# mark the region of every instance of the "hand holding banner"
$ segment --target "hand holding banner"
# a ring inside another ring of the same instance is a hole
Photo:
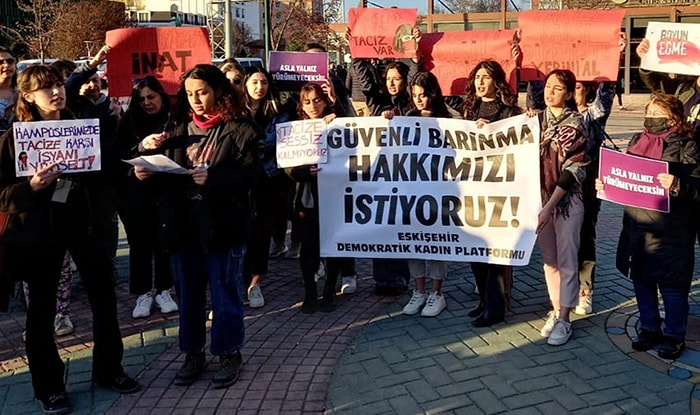
[[[321,85],[328,76],[328,53],[283,52],[270,51],[269,71],[279,91],[290,91],[299,92],[300,88],[306,83],[311,82]]]
[[[276,124],[277,137],[276,150],[277,165],[281,168],[293,167],[305,165],[319,164],[327,162],[328,152],[326,140],[326,122],[322,119],[310,119]]]
[[[700,24],[683,23],[649,22],[645,37],[649,42],[649,51],[641,57],[641,68],[658,72],[700,76]]]
[[[542,11],[538,10],[521,12],[518,19],[521,36],[520,46],[523,54],[521,77],[522,81],[543,80],[546,74],[555,69],[569,69],[575,74],[578,81],[613,81],[617,79],[620,53],[619,34],[625,10],[574,10]]]
[[[417,9],[411,9],[387,8],[383,9],[369,8],[350,8],[349,13],[349,27],[351,31],[350,50],[353,58],[413,58],[418,47],[412,33],[417,19]]]

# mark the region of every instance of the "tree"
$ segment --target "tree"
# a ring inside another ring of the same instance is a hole
[[[128,26],[124,3],[120,2],[104,0],[81,0],[74,3],[69,7],[68,12],[56,19],[53,31],[54,36],[50,49],[52,56],[57,58],[72,59],[88,54],[87,42],[94,42],[96,52],[105,41],[105,35],[107,31]]]
[[[251,35],[251,29],[245,22],[234,19],[232,19],[233,51],[234,49],[235,56],[247,56],[247,49],[246,44],[252,40]]]
[[[51,46],[55,32],[54,22],[66,14],[71,4],[71,0],[17,0],[17,5],[18,9],[30,17],[24,22],[18,22],[15,28],[4,26],[0,27],[1,31],[12,40],[26,45],[33,56],[37,56],[43,60]]]
[[[496,12],[500,11],[501,4],[500,0],[441,0],[435,3],[435,11],[438,13],[463,13],[486,12]],[[439,4],[443,7],[438,7]]]
[[[280,1],[270,1],[271,13],[271,45],[273,50],[279,50],[282,45],[286,44],[288,50],[301,50],[306,43],[315,42],[326,44],[331,31],[327,23],[324,19],[323,10],[314,10],[308,5],[314,3],[303,0],[296,0]],[[337,2],[337,0],[332,0],[332,2]]]

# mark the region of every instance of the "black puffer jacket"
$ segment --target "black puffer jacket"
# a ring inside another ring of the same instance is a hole
[[[669,173],[680,178],[681,187],[677,197],[670,197],[670,213],[664,213],[646,209],[626,206],[624,210],[623,228],[618,245],[616,262],[618,270],[634,279],[657,282],[664,282],[688,288],[692,278],[694,263],[694,249],[698,204],[700,200],[700,169],[698,165],[700,158],[697,143],[689,138],[680,136],[675,133],[666,138],[661,161],[669,162]],[[640,135],[635,135],[630,142],[630,147],[639,140]]]

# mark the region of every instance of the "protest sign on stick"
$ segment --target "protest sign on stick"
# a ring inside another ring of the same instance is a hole
[[[353,58],[410,58],[414,56],[418,46],[412,33],[417,19],[417,9],[383,8],[350,8],[349,13],[349,28],[351,29],[350,50]]]
[[[16,161],[15,171],[17,176],[33,176],[39,169],[55,164],[57,169],[69,172],[76,172],[97,171],[101,170],[100,135],[100,125],[98,119],[76,119],[72,120],[21,122],[15,122],[13,126]]]
[[[521,34],[520,46],[523,53],[521,75],[522,81],[543,80],[547,73],[555,69],[570,69],[579,81],[616,81],[619,69],[620,45],[619,45],[621,21],[625,14],[625,10],[568,10],[548,11],[538,10],[521,12],[518,18],[518,23]]]
[[[327,125],[328,162],[318,173],[321,255],[326,257],[415,258],[465,262],[483,262],[514,265],[527,265],[534,246],[538,212],[541,206],[539,183],[539,120],[522,115],[491,123],[479,129],[473,121],[419,117],[394,117],[391,121],[381,117],[339,118]]]
[[[438,79],[444,95],[464,96],[467,85],[467,78],[472,69],[480,62],[484,60],[493,60],[499,63],[504,70],[515,92],[516,73],[516,64],[512,56],[511,48],[513,43],[514,30],[481,30],[479,31],[469,31],[422,34],[419,46],[424,61],[422,69],[432,72]]]
[[[107,57],[107,71],[109,92],[110,96],[130,96],[134,80],[150,75],[155,76],[160,82],[169,95],[176,95],[182,74],[197,64],[207,63],[211,64],[211,49],[207,29],[203,27],[152,27],[150,28],[127,28],[108,31],[106,35],[106,43],[111,46],[111,50]]]
[[[700,76],[700,25],[696,24],[684,23],[648,22],[645,39],[649,40],[649,51],[642,56],[641,63],[641,68],[658,72]]]
[[[599,177],[605,188],[597,193],[598,198],[624,205],[637,207],[664,212],[669,212],[669,194],[659,183],[657,179],[658,173],[668,173],[668,163],[663,161],[649,159],[619,152],[605,148],[601,148],[600,155],[600,162]]]
[[[303,85],[309,82],[320,84],[328,77],[328,53],[322,53],[288,52],[270,51],[270,59],[269,70],[273,80],[278,90],[283,91],[291,91],[298,92]]]

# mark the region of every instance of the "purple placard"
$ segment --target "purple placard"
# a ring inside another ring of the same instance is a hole
[[[600,170],[599,177],[605,188],[597,193],[598,198],[629,206],[639,207],[662,212],[669,212],[669,195],[667,190],[662,188],[656,177],[660,173],[668,173],[668,166],[667,162],[649,159],[622,153],[601,147],[600,158]]]
[[[321,84],[328,75],[328,53],[287,52],[271,51],[269,59],[269,70],[278,90],[283,91],[293,91],[298,92],[303,85],[310,82]]]

